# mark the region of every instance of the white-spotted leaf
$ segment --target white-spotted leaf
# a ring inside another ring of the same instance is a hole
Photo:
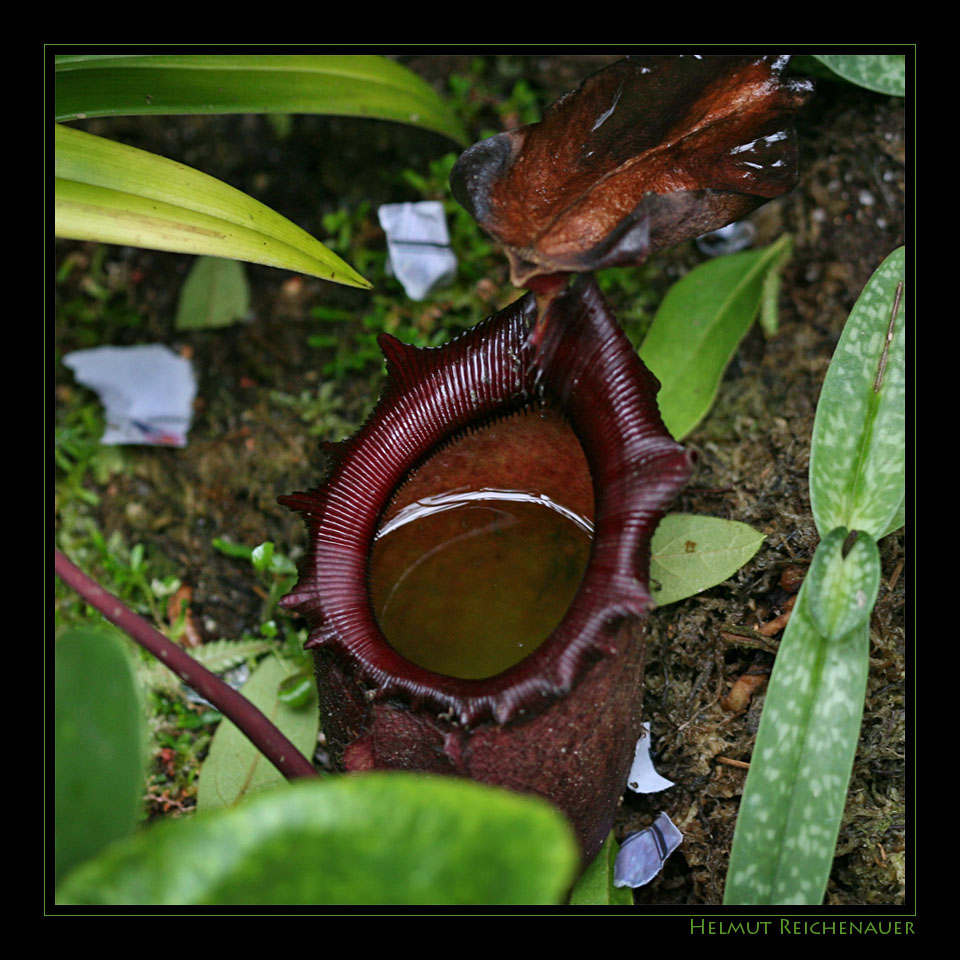
[[[662,519],[652,539],[650,573],[651,591],[654,602],[659,606],[679,601],[725,581],[755,555],[765,536],[745,524],[718,518],[683,514],[669,514]]]
[[[864,531],[876,540],[888,531],[903,502],[905,482],[905,423],[907,295],[903,291],[898,299],[898,286],[904,281],[905,251],[900,247],[883,262],[868,282],[850,314],[830,364],[817,407],[810,457],[811,508],[821,537],[838,527]]]
[[[853,534],[841,527],[831,532],[818,546],[806,577],[808,613],[817,630],[827,639],[839,639],[868,620],[878,593],[881,574],[879,552],[875,541],[866,533]]]
[[[805,581],[779,648],[764,707],[737,820],[724,897],[725,905],[819,905],[822,901],[832,862],[858,738],[868,674],[869,628],[865,622],[838,640],[824,639],[808,616]]]
[[[905,457],[904,252],[901,247],[878,268],[851,312],[827,374],[815,419],[810,467],[811,500],[814,518],[823,539],[813,559],[777,653],[738,816],[724,898],[725,904],[820,905],[826,889],[858,740],[869,668],[870,614],[879,588],[880,564],[875,540],[903,520]]]
[[[850,82],[876,92],[905,97],[906,73],[905,55],[875,54],[873,55],[814,55],[816,59],[825,65],[834,73]]]
[[[881,534],[880,539],[900,529],[905,525],[906,517],[906,503],[904,496],[893,518],[888,525],[886,530]]]

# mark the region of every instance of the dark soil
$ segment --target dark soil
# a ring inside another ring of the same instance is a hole
[[[700,453],[697,474],[675,509],[744,521],[767,535],[758,555],[729,582],[654,614],[651,619],[644,714],[651,722],[658,769],[678,785],[664,794],[625,799],[618,828],[621,835],[647,825],[664,808],[686,836],[659,878],[635,894],[639,904],[719,904],[745,769],[727,761],[749,761],[763,700],[758,692],[740,714],[722,705],[734,682],[752,668],[770,666],[774,655],[729,639],[778,617],[817,546],[807,484],[810,435],[820,386],[847,315],[871,273],[904,239],[905,166],[904,101],[823,81],[800,122],[801,184],[797,190],[755,213],[759,246],[789,231],[796,241],[780,294],[780,331],[768,340],[754,328],[730,365],[714,411],[687,441]],[[199,376],[199,398],[189,446],[182,450],[129,448],[126,469],[98,487],[101,505],[92,515],[105,535],[120,529],[129,543],[144,542],[158,564],[193,587],[192,610],[205,638],[235,637],[256,627],[263,599],[251,568],[213,549],[214,536],[254,545],[268,539],[294,558],[303,550],[304,534],[300,520],[276,504],[277,495],[314,485],[324,469],[316,438],[276,395],[318,391],[325,353],[304,345],[316,328],[308,309],[319,303],[363,311],[371,295],[257,266],[248,267],[253,296],[252,320],[224,330],[182,333],[172,328],[177,296],[192,259],[142,250],[109,248],[104,268],[118,290],[126,290],[140,323],[96,331],[97,341],[117,344],[163,342],[191,358]],[[244,189],[323,239],[322,214],[342,206],[414,199],[399,177],[403,168],[421,169],[453,146],[441,137],[390,124],[337,118],[297,117],[285,140],[261,117],[89,120],[85,128],[190,164]],[[904,896],[904,654],[903,531],[880,543],[884,578],[871,627],[871,671],[861,740],[826,903],[839,905],[900,903]],[[498,58],[496,68],[526,81],[549,101],[613,58],[604,56]],[[358,425],[376,396],[378,376],[337,381],[337,417]],[[450,72],[466,72],[470,57],[401,57],[443,92]],[[653,285],[666,286],[703,258],[692,243],[665,254]],[[59,325],[55,341],[59,353],[91,344],[89,331]],[[82,392],[62,368],[57,373],[59,400],[67,406]],[[58,243],[58,266],[65,257],[92,258],[92,246]],[[72,293],[69,280],[57,295],[64,300]],[[374,231],[368,242],[383,247],[383,238]]]

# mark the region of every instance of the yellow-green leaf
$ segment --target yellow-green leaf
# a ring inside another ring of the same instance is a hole
[[[55,128],[55,185],[56,232],[57,236],[244,260],[295,271],[352,286],[370,288],[369,282],[305,231],[252,198],[214,178],[177,162],[57,124]]]
[[[659,524],[652,539],[650,573],[651,591],[654,602],[660,606],[686,598],[716,585],[729,578],[756,553],[765,536],[746,524],[717,518],[683,514],[668,514]]]

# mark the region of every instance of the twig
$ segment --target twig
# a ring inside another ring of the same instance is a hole
[[[790,615],[796,601],[796,596],[791,596],[786,599],[783,605],[782,613],[772,620],[764,623],[757,627],[757,632],[767,637],[771,637],[785,628],[789,620]]]
[[[904,566],[904,558],[901,557],[898,562],[890,579],[887,585],[888,590],[892,591],[897,583]]]
[[[739,768],[749,769],[750,763],[745,761],[729,758],[722,756],[716,756],[714,759],[719,763]]]
[[[762,650],[776,655],[779,647],[778,643],[748,628],[736,626],[730,626],[720,632],[720,636],[729,643],[738,646]]]
[[[883,349],[880,358],[874,384],[874,393],[880,392],[887,363],[890,345],[893,339],[895,321],[900,307],[904,284],[901,280],[896,287],[895,296]]]
[[[55,573],[87,602],[168,667],[183,681],[211,703],[237,726],[240,730],[287,779],[317,776],[312,764],[261,711],[217,676],[198,663],[141,617],[85,574],[62,553],[55,550]]]

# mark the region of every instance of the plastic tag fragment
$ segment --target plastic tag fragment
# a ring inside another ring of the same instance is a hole
[[[756,235],[756,228],[751,221],[738,221],[696,238],[696,244],[702,253],[710,257],[722,256],[742,251],[750,247]]]
[[[449,235],[443,205],[436,200],[413,203],[388,204],[378,207],[378,218],[387,238],[388,250],[388,265],[412,300],[422,300],[435,288],[454,279],[458,262],[450,247]]]
[[[646,721],[643,725],[643,732],[637,743],[633,763],[628,777],[627,786],[632,792],[644,794],[658,792],[673,786],[673,782],[659,775],[654,768],[652,759],[650,755],[650,723]]]
[[[616,858],[614,868],[614,886],[636,888],[647,884],[660,872],[667,858],[682,842],[683,836],[665,812],[660,812],[652,826],[628,837],[621,846]]]
[[[63,357],[64,364],[74,371],[77,381],[97,392],[105,409],[107,424],[100,442],[105,445],[136,444],[185,447],[192,417],[192,407],[196,392],[196,381],[190,362],[163,345],[154,344],[128,347],[103,347],[72,352]]]

